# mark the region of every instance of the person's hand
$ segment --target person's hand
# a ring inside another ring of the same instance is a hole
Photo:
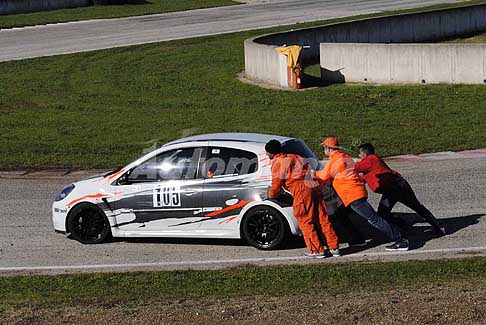
[[[262,200],[267,200],[268,198],[268,192],[261,192],[256,195],[260,198],[260,200],[264,201]]]
[[[314,180],[316,177],[316,171],[314,169],[310,169],[308,173],[310,179]]]

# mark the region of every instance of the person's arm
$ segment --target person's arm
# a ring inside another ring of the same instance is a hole
[[[270,189],[268,194],[269,198],[276,198],[281,194],[282,190],[282,186],[284,185],[287,168],[286,169],[286,164],[284,159],[276,159],[273,164],[271,170],[272,176],[272,180]]]
[[[372,167],[372,165],[371,160],[367,157],[358,162],[356,162],[354,167],[356,172],[365,174],[371,171]]]
[[[324,167],[323,169],[315,171],[315,177],[319,182],[320,184],[324,184],[332,180],[333,176],[331,171],[332,167],[332,163],[333,162],[329,161],[328,162]]]

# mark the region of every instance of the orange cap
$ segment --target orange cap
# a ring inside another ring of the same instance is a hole
[[[325,139],[324,139],[322,143],[321,142],[321,146],[325,146],[331,148],[336,148],[340,145],[335,137],[329,137]]]

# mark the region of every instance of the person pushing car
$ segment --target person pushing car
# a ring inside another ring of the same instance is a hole
[[[408,250],[409,246],[408,240],[403,237],[399,229],[394,225],[389,223],[376,212],[367,200],[367,191],[363,181],[355,170],[353,159],[347,154],[341,151],[336,137],[327,137],[321,144],[324,150],[324,154],[329,157],[329,160],[323,169],[315,171],[315,177],[324,183],[332,180],[332,185],[340,198],[344,206],[350,208],[357,214],[367,220],[369,224],[383,233],[390,239],[396,242],[385,247],[385,249],[391,251]]]
[[[293,211],[296,219],[302,232],[308,252],[304,256],[311,258],[323,258],[326,256],[325,247],[319,238],[317,231],[318,228],[325,237],[330,253],[334,256],[340,256],[339,244],[337,236],[328,219],[326,206],[320,191],[311,187],[305,179],[310,167],[303,157],[295,154],[287,154],[282,151],[281,143],[277,140],[270,140],[265,146],[265,150],[268,157],[272,162],[271,172],[272,176],[271,186],[269,190],[269,198],[278,198],[284,188],[292,194],[293,198]]]
[[[362,161],[355,163],[355,170],[360,173],[372,191],[377,193],[382,194],[378,209],[378,213],[386,219],[393,222],[392,214],[391,212],[396,203],[399,202],[410,208],[431,224],[433,230],[436,235],[442,236],[446,234],[445,229],[441,227],[438,221],[432,213],[423,205],[419,202],[410,184],[397,172],[391,169],[380,157],[376,155],[373,145],[368,142],[359,146],[359,156]]]

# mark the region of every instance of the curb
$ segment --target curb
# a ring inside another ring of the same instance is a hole
[[[393,162],[404,161],[426,161],[443,160],[456,159],[475,158],[486,157],[486,148],[484,149],[469,150],[457,152],[448,151],[433,153],[429,153],[414,155],[409,154],[405,155],[401,155],[385,157],[383,158],[387,161]]]
[[[80,170],[58,169],[46,169],[44,170],[30,170],[8,171],[0,171],[0,179],[62,179],[66,178],[81,179],[94,175],[107,173],[112,169],[94,170]],[[484,149],[469,150],[457,152],[447,151],[443,152],[419,154],[417,155],[409,154],[385,157],[384,160],[391,162],[434,161],[456,159],[477,158],[486,157],[486,148]]]

